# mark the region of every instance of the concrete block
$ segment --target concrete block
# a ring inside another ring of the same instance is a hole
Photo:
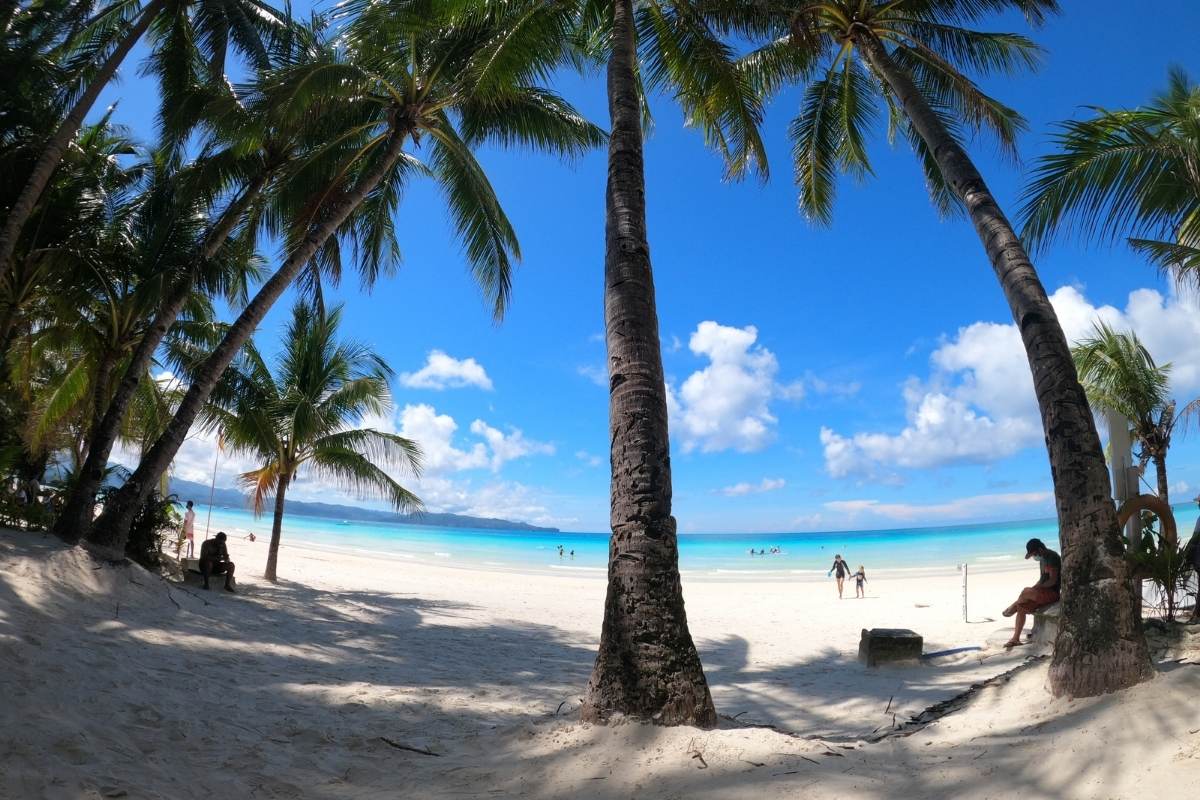
[[[862,629],[858,659],[869,667],[874,667],[884,663],[917,662],[922,654],[923,644],[923,637],[911,630],[905,629]]]

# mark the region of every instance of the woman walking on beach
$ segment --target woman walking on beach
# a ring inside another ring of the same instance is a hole
[[[843,586],[844,580],[850,571],[847,563],[840,554],[836,554],[830,570],[826,576],[836,573],[836,580],[839,599],[842,599],[843,593]]]

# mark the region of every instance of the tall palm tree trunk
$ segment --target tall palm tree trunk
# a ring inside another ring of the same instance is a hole
[[[171,327],[177,320],[193,290],[202,265],[214,257],[235,229],[242,216],[266,185],[270,175],[265,172],[254,178],[238,198],[225,209],[205,240],[203,248],[197,255],[197,263],[169,291],[134,351],[127,367],[99,422],[90,433],[86,458],[79,472],[78,480],[53,526],[53,532],[65,541],[73,543],[87,536],[92,524],[96,495],[103,481],[107,464],[128,408],[151,364],[155,353]]]
[[[281,538],[282,524],[285,508],[285,495],[290,484],[291,474],[286,472],[280,476],[276,491],[272,529],[267,562],[264,577],[271,582],[277,582],[277,572],[278,552]]]
[[[109,390],[113,375],[117,367],[118,353],[113,347],[107,347],[99,358],[92,388],[92,416],[89,426],[89,436],[93,435],[98,428],[103,418]]]
[[[606,205],[605,298],[606,337],[610,380],[611,535],[607,593],[601,642],[582,710],[583,720],[602,722],[616,712],[666,725],[686,724],[709,728],[716,724],[716,714],[699,657],[687,626],[678,565],[676,523],[671,514],[671,474],[666,401],[653,282],[646,230],[643,148],[631,0],[614,0],[614,15],[607,81],[611,127]]]
[[[132,519],[158,481],[163,477],[196,418],[227,367],[274,303],[309,261],[395,165],[401,155],[410,131],[394,127],[376,164],[365,172],[351,189],[328,207],[321,220],[310,225],[306,236],[276,273],[264,284],[230,327],[222,341],[198,369],[173,418],[123,486],[111,495],[87,536],[88,544],[109,557],[122,557]]]
[[[0,232],[0,272],[7,274],[21,231],[33,212],[37,202],[49,183],[65,152],[99,95],[111,81],[118,68],[164,7],[166,0],[154,0],[140,12],[133,25],[109,55],[43,149],[25,184],[6,217]]]
[[[1092,696],[1132,686],[1154,674],[1140,622],[1140,600],[1132,588],[1103,453],[1090,408],[1075,371],[1069,347],[1047,295],[1021,243],[970,158],[941,123],[907,74],[896,66],[878,39],[866,31],[857,34],[857,43],[873,69],[887,83],[931,153],[951,188],[965,205],[1003,289],[1026,349],[1043,424],[1054,484],[1062,550],[1062,620],[1050,669],[1050,687],[1055,696]]]

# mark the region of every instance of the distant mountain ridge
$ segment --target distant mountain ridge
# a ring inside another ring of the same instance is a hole
[[[466,528],[559,533],[559,528],[535,526],[524,522],[446,513],[423,512],[404,514],[388,511],[319,502],[312,502],[287,499],[287,510],[307,516],[332,519],[377,522],[405,525],[420,525],[453,528]],[[178,496],[181,501],[192,500],[199,506],[207,503],[211,489],[208,485],[173,477],[170,481],[170,491]],[[246,510],[250,508],[250,498],[237,489],[216,488],[212,500],[214,506]]]

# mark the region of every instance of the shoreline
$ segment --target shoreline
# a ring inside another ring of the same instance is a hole
[[[721,721],[717,729],[667,728],[622,721],[601,727],[578,722],[577,712],[597,651],[607,583],[589,574],[532,575],[284,545],[276,585],[261,579],[267,543],[230,539],[231,558],[238,563],[238,595],[160,580],[137,567],[105,565],[47,535],[0,530],[0,688],[9,698],[0,723],[0,796],[175,798],[206,795],[353,800],[498,796],[529,798],[784,800],[802,794],[815,800],[848,796],[958,798],[965,791],[996,798],[1164,795],[1200,773],[1200,714],[1193,701],[1200,689],[1199,649],[1165,665],[1158,678],[1120,695],[1067,702],[1045,692],[1046,663],[1037,647],[1001,648],[1012,627],[998,613],[1027,581],[1021,573],[989,573],[972,582],[968,622],[963,620],[960,577],[883,576],[869,583],[865,600],[838,600],[832,581],[684,580],[688,620]],[[924,636],[924,652],[957,651],[919,664],[868,669],[856,660],[861,628],[908,627]],[[871,744],[874,736],[1015,668],[1018,672],[981,690],[966,706],[922,729]],[[1104,779],[1042,755],[1048,749],[1085,754]]]
[[[290,517],[285,518],[281,550],[303,549],[400,560],[404,562],[478,571],[536,575],[607,575],[607,539],[605,534],[571,534],[587,538],[587,552],[580,551],[578,559],[557,556],[553,543],[559,537],[539,533],[533,540],[527,532],[479,532],[468,529],[438,528],[404,530],[393,539],[348,529],[344,531],[326,519],[297,516],[301,523],[289,527]],[[685,580],[716,582],[739,581],[749,577],[761,582],[824,581],[835,548],[851,553],[847,561],[866,564],[868,577],[942,577],[962,574],[953,556],[923,554],[924,562],[918,561],[898,542],[857,542],[852,534],[839,535],[840,542],[806,554],[785,548],[781,554],[749,555],[736,543],[717,538],[731,535],[683,534],[680,573]],[[1024,542],[1027,532],[1001,529],[1006,541],[1019,539],[1012,552],[997,553],[995,545],[964,556],[971,576],[1030,569],[1016,551]],[[246,511],[215,509],[211,531],[225,530],[232,540],[242,541],[252,531],[260,542],[270,540],[270,516],[253,519]],[[855,559],[856,546],[863,552],[889,547],[902,558],[899,564],[880,566],[870,557]],[[927,550],[950,545],[923,542]],[[736,535],[749,541],[758,534]],[[572,541],[563,536],[564,546],[570,549]],[[197,544],[205,534],[197,529]],[[410,526],[391,526],[399,530]]]

